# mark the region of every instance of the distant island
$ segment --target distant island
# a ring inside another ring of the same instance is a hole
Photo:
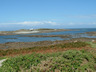
[[[22,29],[14,31],[0,31],[0,35],[14,35],[21,34],[25,34],[38,33],[43,33],[52,32],[65,31],[69,31],[69,29],[51,29],[45,28],[35,29],[31,28],[33,29]]]

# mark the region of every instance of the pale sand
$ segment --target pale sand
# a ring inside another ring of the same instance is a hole
[[[40,31],[21,31],[19,32],[15,32],[15,34],[25,34],[34,33],[38,33]]]

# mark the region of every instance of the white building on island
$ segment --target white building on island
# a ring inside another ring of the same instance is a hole
[[[35,29],[32,28],[28,30],[32,31]]]

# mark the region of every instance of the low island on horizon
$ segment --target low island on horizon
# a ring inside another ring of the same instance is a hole
[[[73,29],[57,29],[45,28],[35,29],[31,28],[33,29],[21,29],[13,31],[0,31],[0,35],[13,35],[22,34],[26,34],[39,33],[44,33],[53,32],[64,31],[68,31]]]

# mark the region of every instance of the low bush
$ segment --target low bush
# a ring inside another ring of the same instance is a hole
[[[4,62],[2,67],[0,68],[0,72],[92,72],[96,71],[96,56],[94,57],[95,56],[91,53],[84,50],[79,51],[75,50],[67,50],[69,51],[55,53],[47,54],[36,54],[34,53],[29,55],[21,56],[13,57],[8,59]]]
[[[36,52],[41,50],[45,51],[43,50],[53,49],[57,49],[70,48],[70,49],[73,48],[80,48],[88,46],[90,44],[83,42],[74,42],[76,43],[72,42],[70,43],[65,43],[53,45],[48,46],[36,47],[29,48],[15,49],[10,49],[4,50],[0,50],[0,56],[13,55],[27,53],[32,52]]]

